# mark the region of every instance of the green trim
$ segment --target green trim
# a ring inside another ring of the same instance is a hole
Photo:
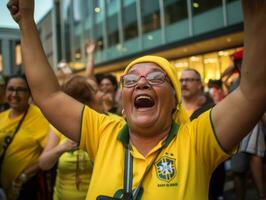
[[[129,130],[127,122],[122,129],[120,131],[117,137],[117,139],[121,141],[123,143],[124,147],[128,147],[129,143]]]
[[[213,124],[212,117],[212,112],[213,108],[211,108],[209,116],[210,118],[211,125],[213,132],[214,135],[216,140],[220,147],[223,151],[225,153],[229,156],[231,155],[230,152],[227,151],[222,145],[218,139],[215,129]]]
[[[173,139],[174,139],[178,132],[179,128],[180,127],[176,124],[177,123],[173,121],[172,124],[170,132],[168,136],[164,142],[164,147],[167,147]]]
[[[120,189],[117,191],[116,192],[113,197],[116,198],[120,199],[121,197],[122,199],[123,195],[124,189]]]
[[[80,134],[78,135],[80,135],[78,144],[78,148],[80,145],[82,131],[82,126],[83,122],[82,124],[83,120],[83,116],[85,108],[85,106],[84,104],[81,112],[80,128]]]
[[[128,147],[129,143],[129,128],[127,122],[122,129],[120,131],[117,138],[119,140],[123,143],[124,147]],[[172,124],[170,132],[163,145],[165,146],[163,147],[167,147],[173,139],[177,135],[179,127],[176,123],[176,122],[173,121]]]

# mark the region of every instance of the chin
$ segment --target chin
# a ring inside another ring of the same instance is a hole
[[[152,120],[151,116],[143,116],[133,119],[131,119],[131,123],[135,125],[134,126],[141,128],[146,128],[153,127],[155,125],[156,121],[154,118]]]

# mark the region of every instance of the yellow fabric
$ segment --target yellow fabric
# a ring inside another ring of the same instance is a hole
[[[85,200],[86,196],[90,182],[93,167],[93,163],[89,158],[86,152],[82,150],[76,150],[78,151],[66,152],[60,156],[57,171],[56,183],[55,183],[53,200]],[[81,182],[79,186],[79,190],[77,189],[76,184],[76,174],[77,160],[77,156],[79,156],[79,177]],[[60,144],[66,140],[67,138],[59,132],[59,131],[52,127],[54,132],[60,140]]]
[[[21,173],[26,169],[38,161],[39,156],[45,144],[45,141],[48,131],[49,124],[40,111],[36,106],[30,105],[28,112],[21,126],[14,139],[8,148],[5,155],[2,167],[1,175],[3,187],[6,189],[10,187],[13,180]],[[7,111],[0,113],[0,151],[2,155],[4,141],[6,136],[12,136],[14,132],[17,125],[22,117],[22,115],[12,119],[9,118],[9,114],[11,110],[7,110]]]
[[[210,116],[210,110],[191,122],[181,125],[178,134],[171,142],[161,153],[157,159],[151,170],[146,177],[143,184],[144,192],[141,200],[159,200],[163,199],[192,200],[203,200],[208,199],[208,185],[212,172],[218,164],[229,157],[221,148],[217,141],[212,128]],[[118,138],[118,134],[125,125],[125,121],[116,119],[103,115],[99,114],[87,107],[83,110],[82,130],[80,147],[88,152],[94,161],[94,169],[89,189],[86,200],[95,200],[98,195],[104,195],[113,196],[118,190],[123,188],[124,170],[124,147],[122,143]],[[133,189],[137,186],[145,170],[162,144],[159,144],[152,149],[146,157],[143,157],[134,146],[132,151],[133,159]],[[156,167],[167,170],[171,173],[164,177],[158,172]],[[166,165],[166,169],[161,167]]]
[[[170,79],[174,87],[176,93],[176,97],[178,102],[177,104],[175,113],[173,114],[173,118],[176,122],[177,124],[181,124],[185,123],[189,121],[189,119],[185,110],[181,102],[181,89],[178,77],[177,71],[169,62],[169,61],[164,58],[157,56],[153,56],[147,55],[149,56],[144,56],[136,59],[129,64],[126,68],[124,72],[124,74],[128,73],[128,72],[133,65],[140,63],[147,63],[149,62],[157,64],[160,67],[164,70]]]

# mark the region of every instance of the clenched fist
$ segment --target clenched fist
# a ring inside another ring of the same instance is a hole
[[[34,6],[34,0],[9,0],[7,6],[9,10],[11,15],[16,22],[19,23],[24,20],[29,19],[29,20],[33,20]]]

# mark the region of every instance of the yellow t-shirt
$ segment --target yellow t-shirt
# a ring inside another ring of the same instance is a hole
[[[38,161],[39,156],[45,144],[45,140],[48,132],[49,123],[44,117],[39,109],[35,105],[30,105],[28,112],[13,140],[9,146],[6,152],[2,165],[1,178],[4,189],[8,189],[11,185],[12,181],[21,173],[26,169]],[[6,136],[12,136],[19,122],[22,117],[22,115],[12,119],[9,118],[9,114],[11,110],[7,110],[7,111],[0,113],[0,156],[3,152],[3,147]]]
[[[85,151],[81,150],[76,150],[78,151],[65,152],[59,159],[57,170],[57,174],[56,181],[54,189],[54,193],[53,200],[85,200],[91,177],[93,165],[92,161],[89,159],[88,155]],[[59,131],[54,128],[52,128],[54,132],[60,140],[60,143],[64,142],[67,138],[60,133]],[[76,184],[77,166],[79,171],[78,174],[79,180],[81,181],[79,185],[79,190],[77,189]],[[78,165],[77,164],[77,159],[79,160]]]
[[[141,199],[144,200],[166,199],[189,200],[195,199],[202,200],[208,199],[208,190],[209,182],[212,172],[217,165],[229,157],[229,155],[223,151],[216,138],[211,123],[210,110],[195,120],[180,127],[178,132],[177,124],[173,123],[173,128],[170,134],[175,136],[172,140],[168,141],[167,147],[163,149],[153,165],[151,170],[147,175],[143,183],[144,192]],[[88,151],[89,155],[94,159],[94,169],[89,190],[87,196],[87,200],[93,200],[100,195],[114,196],[119,189],[123,189],[124,169],[124,148],[123,144],[127,143],[128,131],[125,121],[118,120],[102,115],[98,114],[86,106],[83,112],[82,131],[80,147]],[[133,146],[131,153],[133,157],[133,189],[136,187],[142,177],[145,170],[162,144],[162,142],[154,147],[146,157],[140,154],[137,149]]]

